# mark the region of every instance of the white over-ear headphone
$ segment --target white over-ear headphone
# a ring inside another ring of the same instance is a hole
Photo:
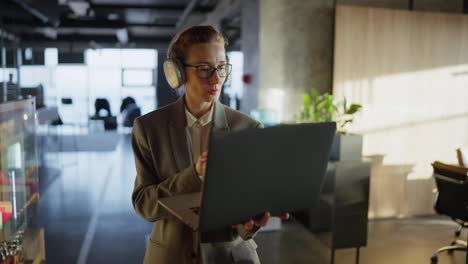
[[[175,57],[170,55],[168,59],[164,62],[163,67],[165,76],[167,81],[172,88],[176,89],[180,87],[185,83],[186,77],[184,67],[181,61],[176,58]]]

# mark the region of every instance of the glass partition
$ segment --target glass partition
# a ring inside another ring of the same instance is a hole
[[[0,216],[1,220],[0,233],[0,241],[7,241],[12,240],[19,231],[24,231],[29,225],[35,225],[34,221],[38,210],[38,172],[36,152],[36,142],[35,131],[36,123],[34,98],[26,100],[14,101],[0,104]]]

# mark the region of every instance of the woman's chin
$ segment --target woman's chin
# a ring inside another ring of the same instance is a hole
[[[209,95],[205,96],[205,102],[214,102],[218,100],[219,96],[217,95],[211,95],[207,94]]]

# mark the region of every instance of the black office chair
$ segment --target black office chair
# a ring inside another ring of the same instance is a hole
[[[128,106],[134,104],[136,105],[136,102],[134,98],[132,97],[125,97],[122,101],[120,108],[120,112],[122,113]]]
[[[134,120],[140,116],[141,116],[141,109],[135,104],[129,104],[123,112],[123,125],[126,127],[133,127]]]
[[[97,98],[95,101],[95,113],[93,119],[99,120],[103,120],[107,117],[108,117],[112,116],[111,112],[110,105],[107,99],[103,98]],[[100,110],[104,110],[106,113],[106,115],[102,115]]]
[[[468,168],[454,165],[450,165],[435,161],[432,165],[437,188],[437,196],[434,207],[437,213],[449,216],[463,228],[467,226],[468,218]],[[456,239],[461,232],[455,231],[456,238],[451,244],[452,245],[440,248],[431,258],[431,263],[437,263],[438,259],[438,255],[442,252],[446,251],[451,254],[454,251],[463,251],[467,252],[466,259],[466,263],[468,264],[468,260],[467,241],[460,240]]]
[[[110,105],[108,100],[104,98],[97,98],[95,101],[95,114],[89,119],[94,120],[103,120],[104,122],[104,129],[107,130],[113,130],[117,129],[117,120],[116,116],[112,116]],[[106,112],[103,115],[102,112]]]

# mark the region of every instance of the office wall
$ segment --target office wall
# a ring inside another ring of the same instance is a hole
[[[370,7],[375,7],[397,9],[404,9],[408,10],[412,8],[413,10],[426,11],[449,12],[461,13],[463,10],[463,0],[402,0],[337,0],[337,5],[348,5]]]
[[[251,0],[247,1],[241,1],[241,23],[242,27],[241,34],[241,44],[243,55],[243,70],[244,74],[250,75],[251,79],[250,83],[243,83],[243,98],[241,102],[240,109],[245,113],[250,113],[250,111],[258,107],[259,93],[258,84],[259,86],[259,13],[260,5],[259,0]]]
[[[294,115],[300,108],[303,92],[308,91],[313,87],[317,88],[320,92],[330,91],[331,87],[333,32],[333,1],[325,0],[304,1],[300,0],[260,0],[259,53],[259,71],[258,108],[271,109],[277,112],[280,120],[284,122],[294,120]]]
[[[316,0],[312,1],[292,0],[250,0],[241,2],[242,9],[242,50],[245,56],[244,72],[252,76],[252,82],[244,85],[244,96],[241,106],[242,111],[247,113],[256,108],[267,108],[276,111],[282,121],[290,121],[300,107],[301,94],[313,87],[322,92],[332,92],[333,33],[335,5],[340,4],[405,10],[406,9],[459,13],[463,12],[463,0]]]
[[[407,194],[418,185],[407,183],[413,180],[430,179],[432,172],[430,164],[434,159],[456,164],[455,148],[468,145],[468,48],[468,15],[457,14],[395,10],[377,8],[338,6],[336,11],[333,92],[338,97],[345,96],[351,101],[363,104],[364,108],[352,128],[353,131],[364,135],[363,155],[384,154],[383,166],[391,166],[405,175],[407,182],[401,191]],[[428,207],[431,202],[427,196],[421,203]],[[416,211],[427,212],[419,207]],[[415,206],[409,204],[406,210]],[[408,166],[413,166],[409,171]]]

